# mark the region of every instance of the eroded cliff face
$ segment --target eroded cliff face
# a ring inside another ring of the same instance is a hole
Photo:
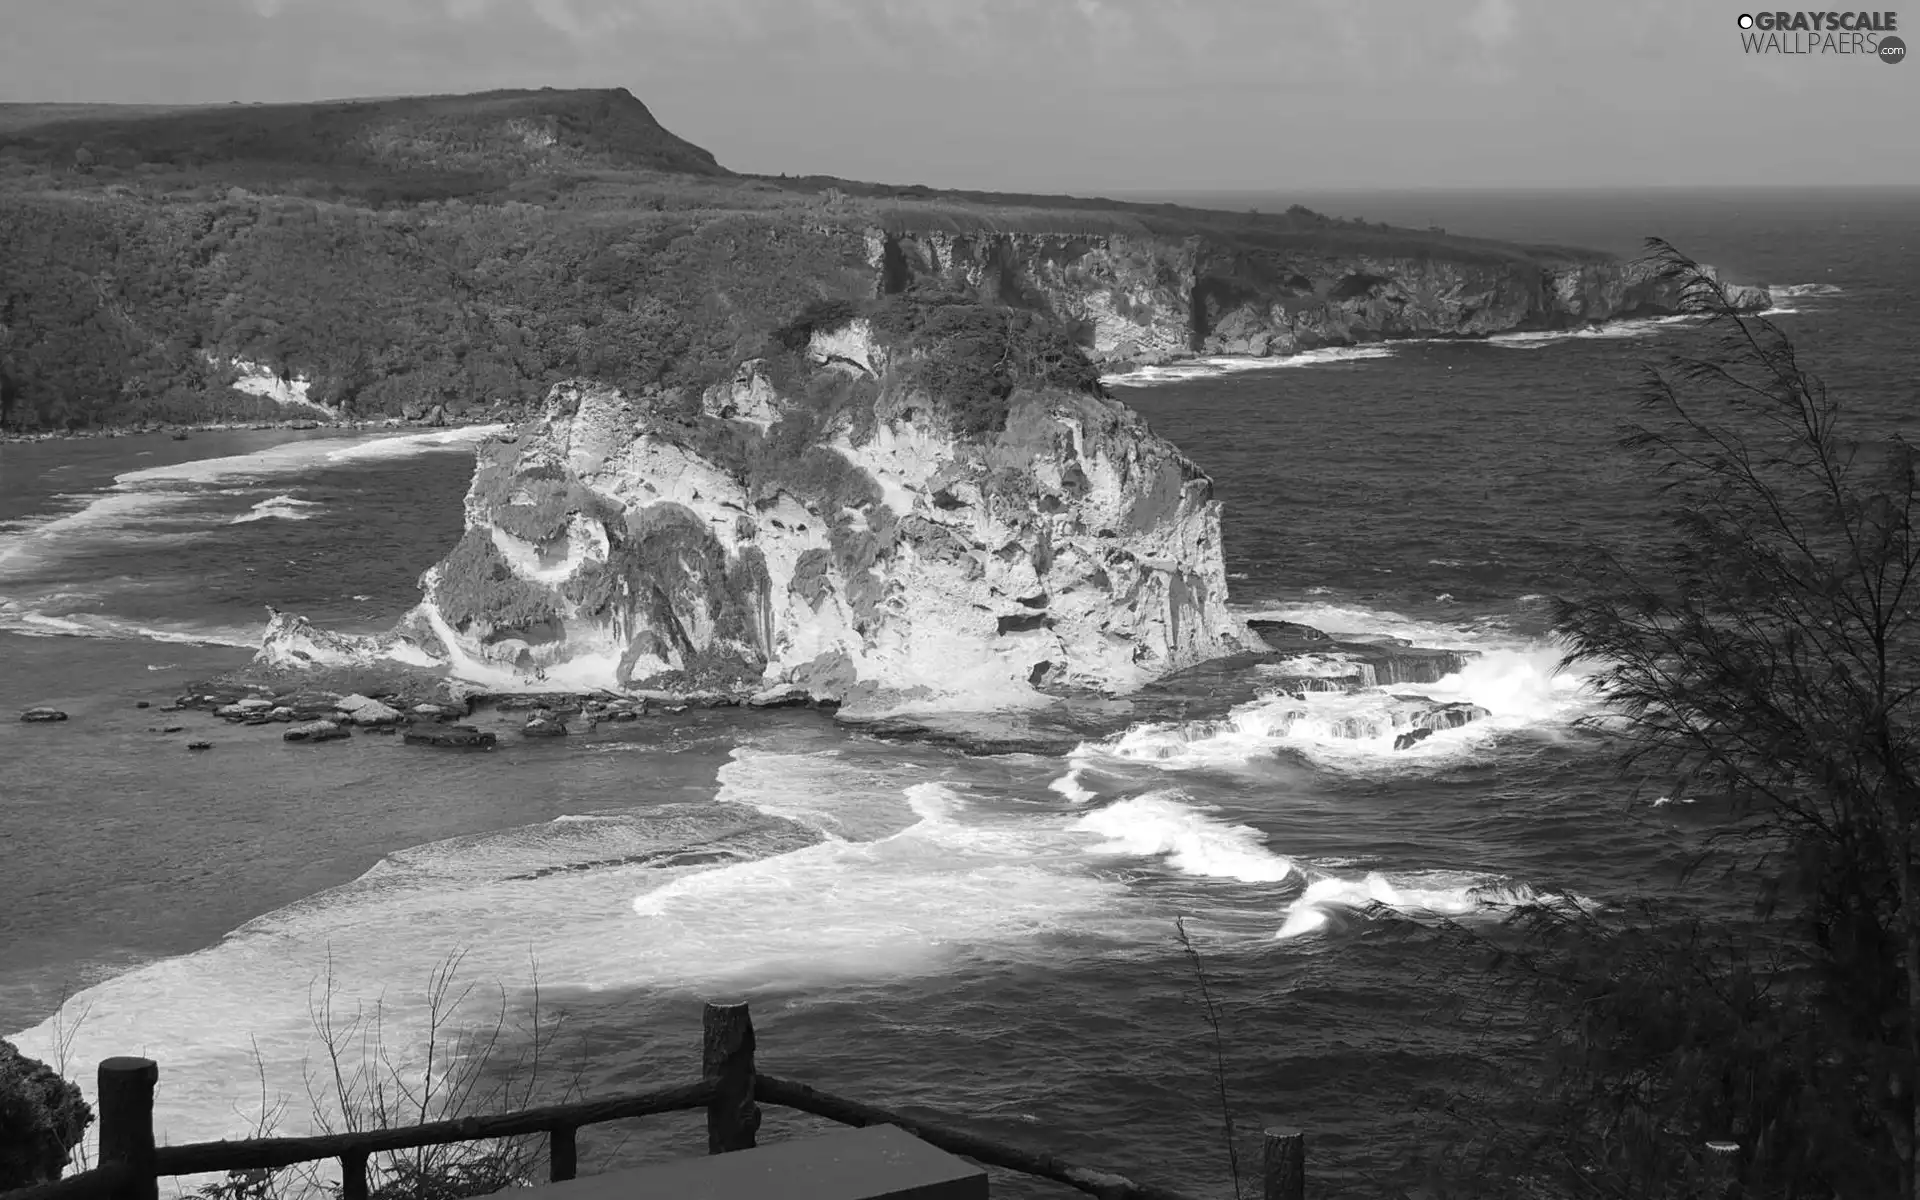
[[[894,234],[869,229],[866,254],[887,292],[929,279],[966,287],[1010,303],[1040,305],[1076,325],[1094,357],[1111,361],[1152,362],[1196,353],[1265,356],[1402,337],[1481,336],[1510,331],[1556,329],[1627,317],[1679,312],[1681,295],[1646,264],[1587,256],[1522,253],[1515,248],[1397,254],[1350,253],[1292,248],[1251,248],[1201,236],[1005,234]],[[1764,288],[1732,287],[1732,297],[1740,308],[1759,310],[1771,303]]]
[[[1014,393],[1004,430],[962,437],[925,397],[898,383],[862,321],[812,340],[810,396],[835,387],[870,397],[869,408],[818,423],[802,445],[780,432],[800,386],[777,387],[758,360],[703,397],[697,414],[591,383],[562,383],[516,441],[482,447],[459,546],[421,579],[427,596],[411,628],[429,627],[459,673],[512,686],[749,692],[784,685],[861,710],[1009,705],[1068,690],[1128,691],[1168,672],[1252,646],[1244,625],[1228,613],[1217,503],[1206,475],[1124,406],[1096,395],[1049,390]]]

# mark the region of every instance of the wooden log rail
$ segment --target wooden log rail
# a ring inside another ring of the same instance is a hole
[[[540,1134],[549,1135],[550,1180],[557,1182],[576,1178],[578,1130],[582,1126],[668,1112],[706,1109],[709,1154],[754,1148],[761,1119],[759,1103],[786,1107],[853,1126],[895,1124],[938,1149],[988,1165],[1056,1181],[1106,1200],[1193,1200],[1188,1194],[975,1134],[943,1121],[909,1116],[756,1071],[754,1033],[747,1005],[705,1005],[701,1080],[606,1099],[382,1129],[296,1138],[263,1138],[155,1146],[152,1103],[159,1070],[151,1060],[125,1057],[103,1060],[98,1070],[99,1166],[53,1183],[0,1192],[0,1200],[158,1200],[158,1178],[282,1167],[336,1158],[342,1169],[342,1200],[368,1200],[371,1155],[430,1146]],[[1304,1136],[1293,1130],[1267,1129],[1262,1200],[1304,1200]]]

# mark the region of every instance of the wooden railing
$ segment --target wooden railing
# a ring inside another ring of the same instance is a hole
[[[332,1158],[341,1162],[342,1200],[368,1200],[368,1161],[372,1154],[471,1141],[548,1134],[551,1181],[573,1180],[578,1172],[576,1133],[583,1126],[659,1113],[706,1109],[710,1155],[755,1147],[762,1101],[855,1126],[895,1124],[936,1148],[989,1165],[1059,1182],[1106,1200],[1193,1200],[1186,1194],[978,1135],[941,1122],[912,1117],[756,1071],[754,1033],[747,1004],[705,1005],[701,1080],[606,1099],[391,1128],[307,1137],[230,1140],[156,1147],[152,1113],[158,1066],[145,1058],[109,1057],[98,1068],[99,1166],[57,1182],[0,1193],[2,1200],[158,1200],[158,1178],[284,1167]],[[1291,1129],[1265,1130],[1262,1200],[1304,1200],[1304,1135]]]

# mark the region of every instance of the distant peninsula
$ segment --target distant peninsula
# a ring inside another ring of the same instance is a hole
[[[1679,299],[1638,266],[1588,250],[1520,245],[1336,219],[1298,207],[1276,214],[737,174],[663,128],[627,90],[540,90],[305,104],[196,107],[0,104],[0,431],[33,432],[212,421],[514,418],[541,410],[552,386],[569,379],[687,399],[729,379],[807,306],[937,293],[1043,320],[1102,370],[1199,354],[1272,355],[1393,338],[1477,336],[1672,312]],[[1743,300],[1763,308],[1765,291],[1746,289]]]

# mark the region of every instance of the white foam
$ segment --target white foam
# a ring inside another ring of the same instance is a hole
[[[232,628],[201,629],[145,625],[90,613],[80,613],[58,616],[0,601],[0,630],[28,636],[45,637],[78,637],[113,640],[144,640],[168,644],[254,648],[258,643],[258,636],[244,629]]]
[[[1081,804],[1096,798],[1097,794],[1083,785],[1084,767],[1076,765],[1065,774],[1051,781],[1048,786],[1050,790],[1062,796],[1070,803]]]
[[[486,424],[425,433],[383,436],[329,449],[326,454],[327,462],[342,462],[402,458],[433,451],[469,447],[511,428],[507,423]]]
[[[1494,334],[1485,339],[1489,344],[1515,349],[1535,349],[1567,340],[1637,338],[1657,333],[1670,326],[1700,323],[1702,319],[1698,314],[1679,314],[1608,322],[1600,325],[1561,330],[1525,331]]]
[[[1216,377],[1243,372],[1314,366],[1388,357],[1394,352],[1390,345],[1376,343],[1362,346],[1320,348],[1291,354],[1265,357],[1241,356],[1211,356],[1177,360],[1164,364],[1139,367],[1129,371],[1103,376],[1103,382],[1111,385],[1142,386]]]
[[[1278,882],[1293,872],[1292,862],[1266,848],[1261,832],[1249,826],[1228,824],[1184,800],[1178,791],[1166,790],[1124,799],[1081,816],[1071,827],[1109,839],[1093,849],[1095,853],[1141,857],[1163,857],[1170,868],[1191,876],[1232,879],[1244,882]]]
[[[252,922],[205,950],[139,967],[75,996],[66,1012],[89,1011],[69,1058],[84,1063],[119,1054],[146,1054],[162,1061],[165,1081],[157,1097],[157,1133],[172,1143],[244,1133],[232,1107],[254,1086],[250,1047],[258,1041],[272,1092],[301,1096],[302,1063],[319,1052],[309,1008],[310,986],[333,964],[336,1012],[383,1003],[386,1044],[401,1059],[421,1051],[428,1022],[423,993],[433,964],[464,950],[461,978],[481,985],[453,1028],[491,1013],[496,979],[515,991],[529,979],[528,952],[536,949],[543,988],[741,995],[765,987],[804,991],[943,971],[960,956],[980,952],[1038,964],[1048,951],[1033,939],[1052,931],[1163,940],[1164,921],[1127,907],[1124,883],[1086,870],[1085,835],[1067,832],[1064,820],[978,813],[952,784],[904,768],[838,756],[746,752],[722,772],[721,804],[584,816],[442,842],[390,855],[360,879]],[[841,833],[815,845],[786,822],[739,812],[741,806],[797,812]],[[13,1039],[29,1054],[49,1058],[56,1027],[51,1020]],[[281,1132],[298,1136],[311,1128],[304,1101],[290,1109]],[[686,866],[660,865],[659,847],[693,851]]]
[[[60,541],[77,535],[99,537],[111,533],[151,540],[153,533],[135,527],[157,515],[192,500],[199,492],[196,486],[234,479],[256,480],[310,469],[324,463],[396,458],[465,447],[507,427],[500,424],[414,434],[311,439],[284,443],[255,452],[143,468],[116,475],[114,484],[104,492],[57,497],[78,506],[77,510],[25,525],[0,537],[0,571],[11,573],[30,568]],[[276,511],[270,515],[291,518],[291,511]]]
[[[232,518],[231,524],[247,523],[266,519],[309,520],[314,514],[302,510],[320,507],[317,502],[305,501],[286,495],[278,495],[254,504],[249,512]]]
[[[1400,874],[1371,872],[1360,878],[1327,875],[1313,880],[1285,909],[1275,938],[1288,939],[1325,929],[1335,914],[1361,912],[1378,905],[1411,919],[1502,915],[1529,904],[1554,903],[1593,907],[1593,902],[1584,898],[1543,894],[1528,885],[1500,877],[1448,871],[1425,871]]]
[[[1104,742],[1082,744],[1073,754],[1082,763],[1115,758],[1173,771],[1232,768],[1271,757],[1283,746],[1323,766],[1370,769],[1383,764],[1421,765],[1477,751],[1498,734],[1522,728],[1558,727],[1600,706],[1585,671],[1561,671],[1561,648],[1554,642],[1520,638],[1499,629],[1468,629],[1412,619],[1397,613],[1319,603],[1290,604],[1257,615],[1308,624],[1350,641],[1385,635],[1402,638],[1417,646],[1474,652],[1461,669],[1431,684],[1404,683],[1346,691],[1265,694],[1211,720],[1139,724]],[[1329,678],[1356,676],[1370,686],[1373,672],[1336,651],[1298,655],[1255,666],[1256,673]],[[1436,730],[1404,749],[1395,749],[1396,738],[1423,726],[1424,714],[1441,704],[1467,703],[1487,710],[1487,716],[1459,727]]]

